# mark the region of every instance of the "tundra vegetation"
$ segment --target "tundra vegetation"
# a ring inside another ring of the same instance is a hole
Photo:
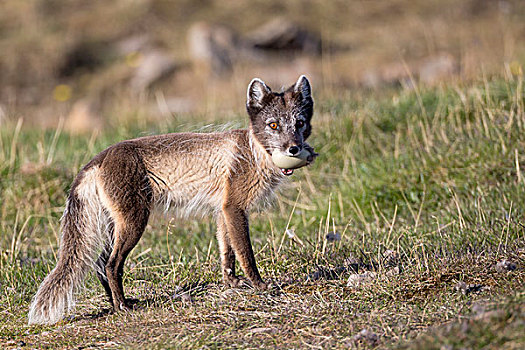
[[[3,0],[0,13],[0,271],[0,348],[288,348],[517,349],[525,347],[525,205],[525,86],[523,80],[525,9],[524,1],[444,0],[371,2],[336,0],[288,1],[240,2],[211,0],[166,2],[161,0],[69,2]],[[273,205],[250,216],[251,236],[261,277],[274,286],[265,292],[244,287],[232,289],[223,286],[213,218],[179,219],[160,213],[153,215],[142,239],[126,261],[124,280],[126,296],[136,299],[134,312],[112,314],[99,281],[91,274],[78,294],[77,310],[55,326],[27,326],[27,311],[39,284],[55,265],[60,222],[70,184],[81,167],[100,151],[121,140],[152,134],[183,131],[209,131],[247,126],[249,120],[243,109],[246,84],[256,75],[274,86],[291,84],[303,72],[309,75],[315,101],[312,135],[308,141],[320,155],[312,166],[296,171]],[[289,20],[280,32],[261,31],[277,12]],[[287,54],[282,53],[283,33],[293,33],[298,40]],[[199,50],[215,46],[217,53]]]
[[[152,221],[126,264],[125,286],[128,296],[138,299],[135,312],[111,314],[102,289],[95,277],[88,278],[73,316],[55,326],[26,327],[28,305],[40,281],[55,264],[60,219],[68,187],[79,168],[96,153],[116,141],[153,132],[175,132],[189,127],[182,120],[138,127],[115,125],[92,138],[73,136],[59,129],[52,131],[21,128],[22,119],[4,126],[0,139],[1,206],[0,269],[2,317],[0,339],[5,346],[66,347],[304,347],[433,347],[450,346],[516,348],[523,344],[524,227],[523,202],[525,180],[524,99],[522,73],[503,75],[465,85],[453,84],[433,88],[397,89],[377,94],[350,94],[318,100],[311,142],[321,154],[313,166],[297,171],[273,208],[251,216],[251,234],[262,276],[275,285],[271,290],[259,292],[248,288],[228,289],[220,282],[220,265],[213,221],[209,218],[179,220],[159,213]],[[246,117],[238,114],[231,119],[246,124]]]

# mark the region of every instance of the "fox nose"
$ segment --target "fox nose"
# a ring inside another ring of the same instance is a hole
[[[297,146],[291,146],[288,150],[289,153],[293,156],[297,155],[300,151],[300,148]]]

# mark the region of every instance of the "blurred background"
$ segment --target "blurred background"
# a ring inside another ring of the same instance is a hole
[[[362,91],[379,91],[400,85],[410,88],[453,81],[460,82],[487,77],[493,74],[516,74],[525,59],[525,0],[431,0],[355,1],[293,0],[289,1],[189,0],[91,0],[3,0],[0,4],[0,125],[23,117],[24,125],[52,128],[62,125],[70,132],[89,133],[104,127],[145,120],[152,122],[181,118],[218,119],[238,118],[244,110],[246,86],[253,77],[261,77],[276,91],[293,83],[301,73],[311,78],[317,100]]]

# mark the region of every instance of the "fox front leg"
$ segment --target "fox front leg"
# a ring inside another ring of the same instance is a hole
[[[231,287],[237,287],[240,283],[240,279],[236,276],[235,271],[235,254],[230,242],[227,232],[226,224],[224,217],[221,212],[217,217],[217,237],[219,246],[221,261],[221,268],[223,279],[224,284]]]
[[[230,205],[223,206],[223,215],[228,238],[235,255],[240,264],[245,275],[250,281],[254,288],[262,290],[267,288],[267,286],[262,279],[257,268],[255,259],[249,236],[248,214],[243,209]]]

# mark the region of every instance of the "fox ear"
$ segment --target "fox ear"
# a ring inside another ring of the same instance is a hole
[[[309,82],[305,75],[301,75],[297,81],[294,87],[294,91],[296,92],[300,92],[302,96],[303,99],[306,99],[311,98],[311,87]]]
[[[266,96],[271,93],[271,89],[259,78],[254,78],[250,83],[247,90],[247,107],[252,108],[259,108],[263,107],[263,101]]]

